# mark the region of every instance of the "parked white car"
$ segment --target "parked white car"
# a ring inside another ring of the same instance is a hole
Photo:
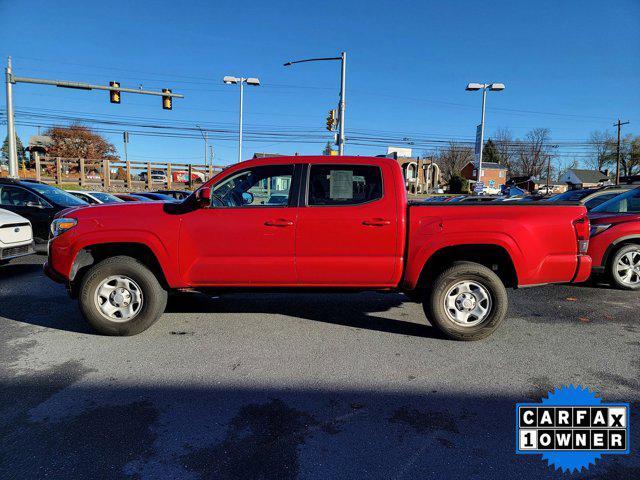
[[[124,201],[109,193],[103,192],[88,191],[72,190],[67,191],[74,196],[81,199],[90,204],[118,203]]]
[[[34,252],[34,248],[32,228],[30,221],[20,215],[4,209],[0,209],[0,264],[6,263],[10,259],[30,254]]]
[[[167,181],[167,177],[165,171],[161,170],[151,170],[151,178],[152,182],[157,182],[164,183]],[[139,174],[140,181],[141,180],[147,182],[147,171],[145,171]]]

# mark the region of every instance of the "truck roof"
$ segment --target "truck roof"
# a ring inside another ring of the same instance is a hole
[[[398,165],[397,161],[391,158],[385,157],[357,156],[335,156],[319,155],[315,156],[287,155],[281,156],[267,157],[252,159],[244,161],[234,165],[243,166],[260,165],[287,164],[313,163],[330,164],[381,164],[388,163]]]

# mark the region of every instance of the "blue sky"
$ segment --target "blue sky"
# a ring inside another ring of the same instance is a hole
[[[326,115],[338,102],[339,62],[329,62],[282,67],[286,60],[348,53],[347,100],[347,137],[384,136],[441,140],[473,138],[480,113],[480,94],[463,91],[467,82],[505,82],[507,90],[488,95],[487,133],[506,126],[518,137],[535,127],[549,127],[556,142],[584,141],[592,130],[610,129],[618,116],[631,121],[625,132],[640,132],[640,1],[612,1],[388,1],[260,2],[248,1],[117,2],[0,0],[0,57],[13,56],[14,75],[45,77],[105,84],[116,79],[125,87],[170,88],[186,97],[175,101],[173,111],[163,111],[157,98],[123,94],[122,105],[110,105],[107,92],[86,92],[23,84],[15,85],[15,109],[33,113],[97,117],[110,120],[232,130],[237,128],[238,90],[221,82],[223,75],[259,76],[264,86],[245,89],[245,129],[294,134],[292,141],[281,137],[245,143],[244,158],[256,151],[317,154],[325,147],[322,139],[309,143],[299,141],[303,134],[325,135],[324,143],[332,136],[323,129]],[[196,138],[168,138],[131,135],[129,159],[202,163],[203,141]],[[213,140],[217,164],[233,163],[237,155],[235,133]],[[386,153],[383,146],[360,146],[347,143],[346,153],[362,155]],[[581,147],[562,147],[562,158],[585,155]],[[35,127],[18,126],[18,133],[24,141],[36,131]],[[107,135],[120,150],[122,134],[111,132]],[[101,127],[115,130],[135,127]]]

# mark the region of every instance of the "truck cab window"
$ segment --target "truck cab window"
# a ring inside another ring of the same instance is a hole
[[[267,207],[288,206],[293,174],[294,165],[277,165],[273,166],[258,167],[242,171],[224,180],[212,188],[212,207]]]
[[[317,206],[336,205],[355,205],[370,202],[382,198],[382,176],[380,168],[374,166],[360,165],[312,165],[310,171],[308,198],[308,204]]]

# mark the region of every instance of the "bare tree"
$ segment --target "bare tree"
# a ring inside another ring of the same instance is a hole
[[[588,167],[599,171],[603,171],[607,168],[615,167],[616,157],[616,141],[612,135],[606,131],[593,131],[590,135],[589,142],[591,149],[590,157],[585,162]]]
[[[627,176],[640,174],[640,136],[635,137],[631,134],[627,134],[621,141],[620,154],[620,171],[622,176]],[[615,161],[615,150],[614,152],[614,163]]]
[[[469,163],[473,161],[474,157],[472,149],[452,141],[443,149],[439,151],[436,158],[436,162],[440,167],[443,179],[448,183],[452,176],[460,175],[461,170]]]
[[[499,159],[499,163],[507,167],[510,172],[513,166],[514,151],[513,150],[513,138],[509,128],[499,128],[492,137]]]
[[[546,171],[547,163],[552,155],[550,141],[550,130],[546,128],[537,128],[527,133],[524,139],[514,142],[515,157],[512,172],[518,175],[533,177],[541,177],[542,173]]]

